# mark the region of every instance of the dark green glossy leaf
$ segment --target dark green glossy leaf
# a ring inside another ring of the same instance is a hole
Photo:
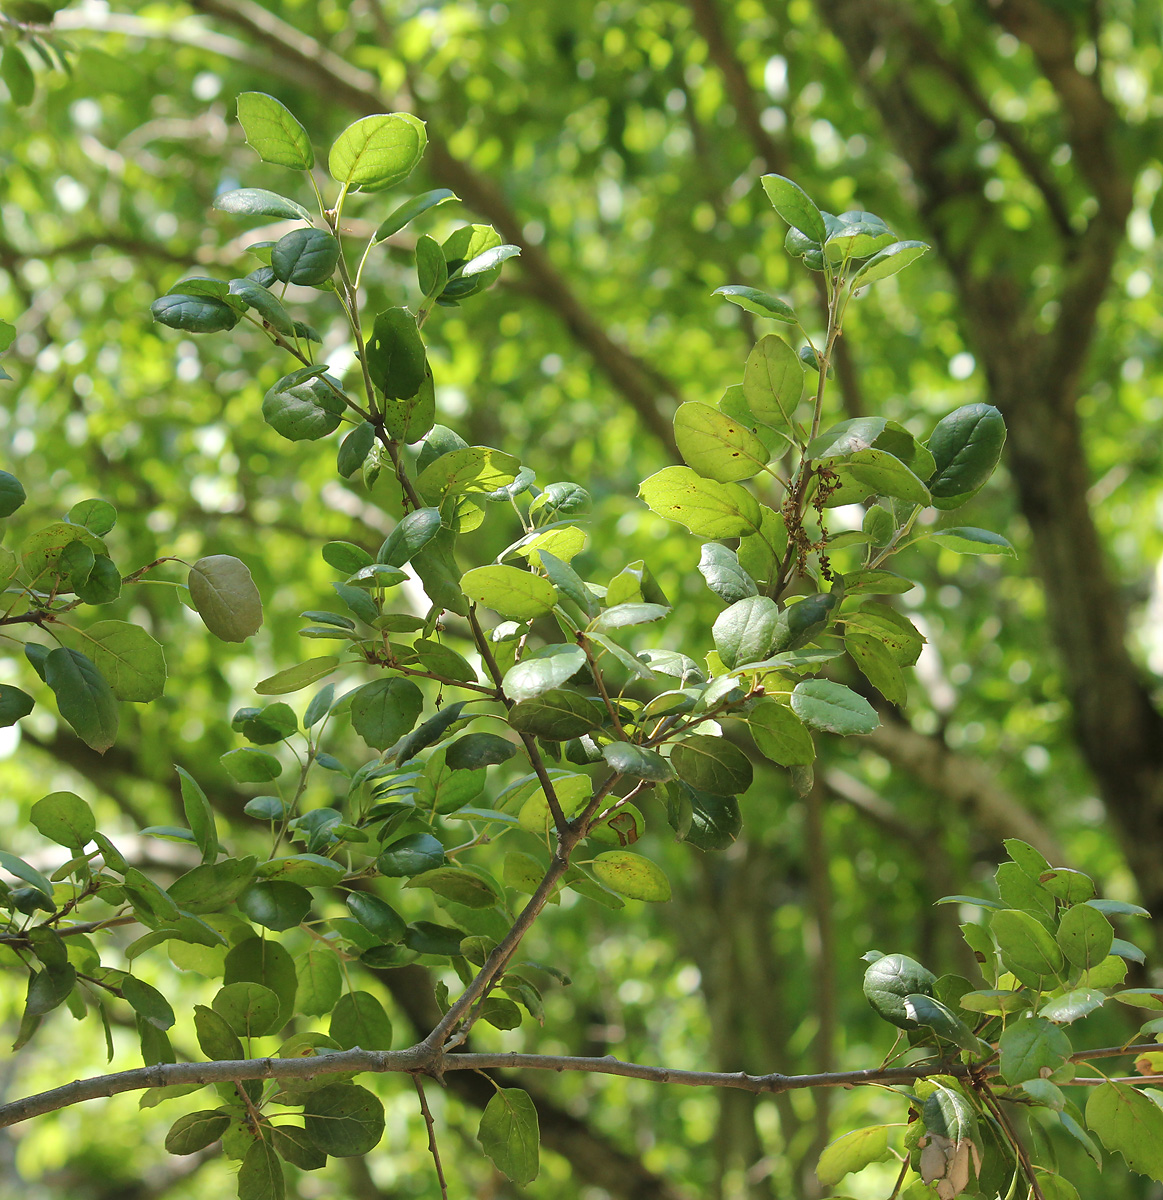
[[[336,268],[340,254],[340,245],[334,236],[316,228],[298,228],[283,236],[272,249],[271,266],[277,279],[283,282],[303,286],[318,286],[329,280]]]
[[[381,875],[392,877],[403,877],[416,875],[439,866],[444,862],[444,847],[432,834],[420,833],[401,838],[386,847],[377,860],[377,869]]]
[[[747,791],[752,781],[753,769],[746,755],[734,745],[722,738],[701,734],[691,734],[673,746],[670,763],[679,777],[696,789],[716,795],[736,795]]]
[[[59,647],[48,653],[44,661],[45,681],[54,693],[61,716],[69,723],[84,742],[102,754],[111,747],[116,737],[119,720],[116,699],[112,690],[91,659],[76,650]]]
[[[799,323],[794,310],[784,301],[758,289],[742,285],[726,285],[716,289],[712,294],[721,296],[730,302],[757,316],[770,318],[793,325]]]
[[[256,216],[267,216],[289,219],[300,219],[310,222],[312,217],[309,211],[295,201],[271,191],[259,188],[240,188],[221,193],[214,199],[213,208],[235,215]]]

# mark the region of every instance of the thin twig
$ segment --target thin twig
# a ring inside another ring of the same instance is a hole
[[[565,832],[569,824],[534,737],[528,733],[516,731],[524,744],[528,757],[541,786],[556,830],[559,836]],[[503,675],[488,643],[487,638],[476,616],[475,605],[470,605],[468,619],[474,642],[490,677],[494,681],[496,697],[509,711],[515,704],[503,691]]]
[[[438,1147],[433,1117],[428,1106],[421,1076],[417,1073],[413,1073],[412,1077],[419,1099],[421,1111],[427,1128],[428,1135],[429,1149],[432,1156],[443,1200],[448,1200],[448,1191]]]
[[[1000,1122],[1017,1155],[1023,1171],[1031,1187],[1033,1200],[1045,1200],[1045,1196],[1039,1184],[1033,1164],[1023,1143],[998,1098],[994,1096],[988,1084],[984,1082],[979,1090],[985,1102]]]

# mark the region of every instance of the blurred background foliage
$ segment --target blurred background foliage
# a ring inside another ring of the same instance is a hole
[[[782,254],[783,231],[756,182],[766,170],[791,175],[828,210],[868,209],[937,251],[854,306],[838,364],[835,417],[875,410],[926,436],[936,418],[963,402],[998,402],[1011,425],[1009,466],[974,503],[965,521],[1005,531],[1020,551],[1016,562],[917,548],[900,568],[922,582],[901,601],[929,638],[906,711],[885,711],[876,736],[822,746],[817,790],[802,804],[774,769],[759,768],[737,841],[717,853],[675,844],[657,803],[648,811],[650,846],[676,885],[670,905],[608,912],[581,901],[547,913],[526,948],[574,979],[549,994],[544,1031],[473,1033],[482,1045],[625,1057],[675,1066],[793,1072],[877,1065],[890,1041],[859,992],[864,950],[907,951],[939,972],[968,970],[956,925],[975,911],[931,907],[940,894],[986,889],[1004,837],[1022,837],[1163,918],[1163,727],[1155,704],[1163,661],[1163,369],[1155,228],[1163,216],[1163,10],[1129,0],[616,0],[281,0],[2,5],[6,95],[0,125],[0,315],[19,327],[0,398],[3,465],[25,481],[31,500],[8,524],[6,545],[89,495],[116,503],[118,559],[138,565],[161,555],[237,554],[250,565],[267,605],[264,631],[244,647],[215,642],[165,587],[139,587],[121,605],[165,645],[171,678],[164,700],[124,712],[118,745],[99,758],[43,708],[0,743],[4,848],[41,862],[47,848],[26,825],[28,805],[53,788],[75,789],[146,863],[161,864],[173,847],[133,832],[177,820],[175,763],[195,772],[241,843],[261,833],[216,759],[237,743],[227,720],[261,678],[304,657],[297,613],[326,606],[331,576],[318,551],[332,537],[377,546],[397,511],[386,476],[371,493],[336,481],[331,442],[287,444],[260,420],[262,393],[287,368],[246,332],[191,340],[150,323],[148,303],[184,274],[240,275],[257,265],[244,246],[262,235],[209,208],[216,193],[242,184],[286,189],[286,176],[256,160],[233,119],[234,96],[250,88],[278,95],[324,145],[357,114],[405,108],[426,119],[432,147],[410,190],[448,185],[462,198],[417,223],[440,238],[462,220],[489,220],[525,252],[487,296],[436,316],[427,327],[442,422],[520,456],[543,480],[577,479],[597,498],[583,574],[598,581],[642,556],[678,609],[665,634],[706,651],[717,606],[696,572],[697,544],[634,500],[638,481],[673,460],[668,423],[677,398],[715,400],[740,374],[759,322],[709,294],[725,282],[762,286],[819,315],[815,281]],[[532,1080],[546,1143],[541,1179],[522,1191],[492,1172],[473,1137],[485,1081],[460,1078],[433,1100],[464,1195],[656,1199],[818,1196],[814,1160],[826,1140],[861,1121],[901,1119],[904,1105],[879,1091],[754,1098],[579,1076]],[[9,1195],[86,1200],[182,1198],[232,1192],[221,1158],[170,1159],[159,1143],[172,1116],[128,1095],[54,1115],[0,1137],[0,1174]],[[388,1135],[375,1153],[295,1183],[301,1198],[435,1196],[412,1088],[391,1077],[371,1082],[388,1103]],[[100,1033],[60,1012],[0,1073],[7,1098],[105,1068]],[[416,301],[409,230],[384,247],[366,275],[371,308]],[[432,1019],[430,981],[414,966],[372,981],[404,1030]],[[335,371],[354,361],[341,323],[319,302],[312,313]],[[1082,1195],[1099,1195],[1098,1175],[1076,1145],[1051,1148]],[[175,999],[201,999],[208,981],[158,963],[154,982]],[[351,227],[373,229],[399,197],[370,195],[349,206]],[[1118,1165],[1100,1184],[1110,1200],[1159,1195]],[[1105,1012],[1091,1021],[1095,1045],[1121,1041],[1134,1026]],[[488,561],[511,537],[492,522],[474,544],[475,562]],[[892,1189],[887,1167],[850,1185],[860,1198]],[[20,1017],[23,981],[0,995],[9,1033]],[[0,680],[17,681],[19,647],[0,647]],[[135,1040],[127,1030],[115,1065],[133,1065]]]

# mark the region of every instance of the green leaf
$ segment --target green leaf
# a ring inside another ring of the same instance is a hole
[[[405,180],[419,163],[427,143],[425,123],[407,112],[367,116],[352,123],[339,135],[329,151],[328,170],[335,180],[349,185],[352,190],[360,188],[379,190],[393,186]]]
[[[332,673],[339,665],[340,659],[336,656],[324,656],[311,659],[279,672],[257,683],[254,690],[261,695],[279,695],[288,694],[302,689]]]
[[[914,664],[919,656],[925,640],[909,619],[887,605],[868,601],[859,609],[846,613],[844,617],[846,632],[868,634],[881,643],[888,654],[900,667]]]
[[[929,245],[918,241],[903,241],[887,246],[861,267],[852,278],[853,288],[863,287],[881,279],[886,278],[902,270],[928,251]]]
[[[385,1051],[391,1049],[392,1035],[392,1026],[387,1014],[379,1000],[368,991],[355,991],[342,995],[336,1003],[330,1019],[329,1034],[343,1050],[357,1048],[373,1051]]]
[[[683,459],[700,474],[720,482],[729,482],[750,479],[764,468],[768,457],[765,446],[757,436],[740,423],[709,405],[697,402],[681,404],[674,417],[675,438]]]
[[[112,746],[118,729],[118,710],[114,693],[93,662],[81,652],[61,647],[48,652],[44,660],[45,682],[54,693],[60,713],[87,745],[102,754]]]
[[[539,1132],[536,1108],[526,1091],[515,1088],[498,1088],[486,1106],[479,1126],[478,1137],[485,1152],[499,1170],[520,1187],[530,1183],[537,1177],[539,1170]]]
[[[820,1156],[816,1170],[818,1181],[825,1188],[832,1188],[847,1174],[859,1171],[871,1163],[883,1161],[888,1157],[888,1126],[880,1125],[856,1130],[844,1135],[830,1143]]]
[[[212,297],[174,294],[160,297],[151,304],[150,311],[155,321],[168,327],[192,333],[205,333],[232,329],[239,322],[239,313],[231,306]]]
[[[941,529],[929,535],[933,541],[944,548],[949,549],[961,554],[1005,554],[1016,558],[1016,553],[1009,541],[1000,535],[988,530],[971,527],[955,527]]]
[[[1056,938],[1058,945],[1069,962],[1082,970],[1089,970],[1101,963],[1111,952],[1115,932],[1106,916],[1085,904],[1076,904],[1062,915]]]
[[[998,464],[1006,436],[1005,420],[998,409],[988,404],[979,403],[963,406],[939,421],[927,445],[937,466],[929,482],[930,491],[935,498],[949,498],[972,494],[984,485]]]
[[[671,888],[665,873],[656,864],[641,856],[624,850],[618,850],[601,853],[592,862],[591,869],[600,882],[615,892],[626,897],[651,902],[667,902],[671,897]]]
[[[423,708],[423,694],[417,686],[408,679],[393,678],[376,680],[357,689],[352,695],[350,703],[352,726],[368,745],[381,750],[392,746],[412,729]]]
[[[1014,1021],[1002,1032],[999,1043],[1001,1073],[1008,1083],[1013,1084],[1041,1077],[1045,1067],[1051,1074],[1064,1064],[1073,1051],[1070,1039],[1058,1026],[1041,1017],[1029,1017]]]
[[[827,229],[820,211],[798,184],[778,174],[768,174],[761,177],[760,181],[774,209],[789,225],[798,230],[816,243],[821,244],[827,239]]]
[[[1093,880],[1082,872],[1067,868],[1045,869],[1037,875],[1039,883],[1054,896],[1070,905],[1081,904],[1093,898],[1096,890]]]
[[[366,1154],[378,1144],[383,1134],[385,1124],[383,1106],[375,1095],[361,1086],[352,1084],[333,1084],[312,1093],[304,1107],[304,1126],[309,1137],[320,1150],[335,1157],[351,1157]]]
[[[223,1016],[214,1010],[203,1005],[194,1005],[195,1030],[199,1045],[205,1055],[212,1061],[237,1061],[245,1059],[246,1055],[239,1037]]]
[[[742,285],[726,285],[716,289],[712,294],[722,296],[730,302],[757,316],[769,318],[791,324],[798,324],[798,319],[793,309],[784,301],[758,289]]]
[[[183,1115],[172,1125],[164,1140],[164,1147],[169,1154],[180,1155],[192,1154],[209,1146],[219,1139],[230,1123],[230,1118],[227,1114],[216,1111],[200,1111]]]
[[[900,460],[886,451],[874,447],[856,451],[841,457],[822,459],[820,465],[830,468],[841,486],[827,497],[826,505],[832,507],[860,500],[869,495],[883,496],[897,498],[911,504],[928,505],[931,499],[930,494],[924,483]]]
[[[402,568],[414,555],[428,544],[441,528],[440,509],[434,507],[414,510],[402,519],[381,546],[376,561]]]
[[[512,728],[521,733],[531,734],[554,741],[563,741],[580,736],[602,726],[602,714],[596,704],[572,689],[555,688],[518,703],[509,711],[508,720]]]
[[[349,478],[362,467],[376,441],[375,426],[365,421],[358,425],[343,438],[337,453],[336,467],[339,474],[345,478]]]
[[[280,380],[266,392],[262,405],[262,414],[265,421],[284,438],[292,441],[317,440],[329,434],[339,427],[346,404],[341,394],[321,378],[301,379],[297,372]]]
[[[783,766],[798,765],[807,765],[813,762],[815,755],[814,743],[808,730],[789,706],[776,700],[763,700],[749,711],[747,719],[754,740],[761,753],[771,761]]]
[[[254,1141],[246,1151],[237,1179],[238,1200],[285,1200],[285,1182],[281,1160],[270,1141],[260,1139]]]
[[[110,502],[99,499],[88,499],[74,504],[69,510],[67,517],[69,523],[80,525],[96,536],[101,537],[112,529],[116,522],[117,510]]]
[[[418,216],[430,209],[458,199],[450,190],[443,188],[426,192],[405,202],[395,209],[376,230],[374,239],[377,243],[384,240],[402,229]]]
[[[793,416],[803,394],[804,370],[802,363],[786,341],[776,334],[768,334],[761,338],[750,353],[746,361],[743,384],[743,395],[751,412],[756,420],[790,437],[794,432]]]
[[[276,278],[282,282],[303,286],[318,287],[331,278],[338,264],[341,251],[339,242],[333,235],[316,228],[298,228],[288,233],[278,240],[271,252],[271,266]]]
[[[167,674],[163,649],[159,643],[139,626],[123,621],[110,620],[99,622],[83,631],[88,649],[95,666],[108,683],[117,699],[135,702],[149,702],[162,696]]]
[[[1163,1109],[1142,1093],[1128,1085],[1106,1082],[1092,1090],[1086,1103],[1086,1123],[1108,1150],[1121,1152],[1131,1169],[1163,1182]]]
[[[30,810],[30,820],[40,833],[51,840],[79,852],[92,838],[96,829],[95,819],[87,803],[72,792],[58,791],[49,794],[35,803]]]
[[[812,460],[824,459],[837,460],[870,448],[884,430],[888,420],[882,417],[858,417],[841,422],[821,433],[809,443],[805,450],[805,455]]]
[[[405,934],[406,925],[395,909],[377,896],[363,892],[354,892],[348,895],[346,902],[351,913],[359,923],[383,943],[391,944],[401,942]]]
[[[840,263],[847,259],[864,259],[895,242],[895,235],[880,217],[872,213],[854,210],[824,221],[829,235],[824,247],[830,262]]]
[[[677,780],[667,786],[668,806],[668,821],[673,816],[678,818],[678,823],[670,821],[680,839],[704,851],[719,851],[728,848],[738,837],[742,824],[738,800],[733,796],[717,796],[692,788],[687,784]]]
[[[11,874],[39,891],[51,902],[53,895],[53,885],[46,877],[25,861],[7,852],[0,850],[0,866]]]
[[[253,309],[272,330],[292,339],[295,335],[295,323],[286,311],[281,302],[269,290],[250,278],[231,280],[228,293],[243,300],[247,306]]]
[[[506,762],[517,753],[517,748],[511,741],[495,734],[481,732],[465,735],[449,745],[446,752],[446,765],[453,770],[475,770]]]
[[[1112,997],[1122,1003],[1151,1010],[1163,1010],[1163,988],[1147,988],[1131,988],[1112,993]]]
[[[278,758],[267,752],[250,747],[245,747],[228,752],[220,757],[221,764],[231,777],[240,783],[261,783],[270,781],[282,773],[283,767]]]
[[[916,1026],[906,1007],[905,998],[911,995],[931,995],[937,978],[913,958],[900,954],[883,955],[871,963],[865,972],[863,984],[864,995],[877,1013],[884,1019],[901,1028],[914,1030]]]
[[[681,524],[694,533],[707,538],[739,537],[759,531],[761,516],[759,502],[737,483],[721,483],[703,478],[690,467],[666,467],[641,483],[638,494],[655,513]]]
[[[895,661],[882,640],[870,634],[858,632],[846,634],[844,641],[845,648],[865,676],[892,704],[903,705],[907,699],[907,686],[900,665]]]
[[[464,593],[473,601],[484,605],[511,620],[526,621],[549,613],[558,600],[554,586],[541,576],[504,565],[491,565],[470,570],[463,575],[460,583]]]
[[[289,219],[301,219],[309,222],[313,219],[309,211],[295,201],[268,190],[257,188],[242,188],[221,193],[214,199],[213,208],[236,215],[255,216],[266,216]]]
[[[613,771],[630,777],[643,779],[653,783],[667,782],[673,775],[670,764],[660,754],[629,742],[617,741],[601,747],[602,756]]]
[[[560,686],[587,664],[585,653],[578,645],[556,644],[543,647],[512,667],[505,675],[503,681],[503,690],[510,699],[518,702],[532,699]]]
[[[405,400],[416,395],[424,383],[427,366],[426,351],[414,317],[406,308],[394,307],[378,314],[366,346],[368,370],[374,384],[389,399]]]
[[[263,880],[251,884],[238,896],[237,905],[242,913],[257,924],[277,932],[298,927],[306,917],[312,905],[312,894],[305,888],[291,882],[280,880]]]
[[[140,1017],[159,1030],[166,1030],[174,1025],[176,1018],[172,1008],[162,993],[143,981],[131,975],[126,975],[121,983],[122,995]]]
[[[212,1001],[212,1008],[230,1027],[240,1037],[266,1036],[280,1029],[281,1006],[279,997],[270,989],[255,981],[228,983],[218,991]]]
[[[987,1055],[991,1052],[989,1046],[978,1039],[964,1022],[945,1003],[926,994],[909,994],[904,999],[905,1015],[918,1025],[930,1028],[940,1037],[952,1041],[963,1049],[975,1054]]]
[[[24,53],[14,43],[5,45],[0,60],[0,76],[8,89],[12,104],[18,108],[27,107],[35,97],[35,78],[31,67]],[[49,21],[52,19],[50,10]]]
[[[1126,915],[1142,917],[1149,917],[1150,913],[1144,907],[1126,902],[1097,898],[1086,901],[1087,905],[1106,915]]]
[[[723,738],[693,733],[674,745],[671,754],[671,764],[678,776],[696,789],[718,795],[733,795],[745,792],[751,786],[753,771],[750,761],[742,751]]]
[[[793,712],[809,727],[846,736],[871,733],[880,723],[875,711],[867,701],[843,685],[826,680],[813,679],[801,682],[793,690],[790,701]]]
[[[307,132],[286,107],[272,96],[258,92],[245,92],[238,97],[237,115],[248,143],[264,161],[296,169],[310,170],[314,163],[314,155]]]
[[[456,279],[470,278],[494,271],[505,261],[520,254],[520,247],[512,244],[503,244],[488,248],[472,257],[456,270]]]
[[[415,875],[442,865],[444,861],[444,847],[432,834],[419,833],[406,836],[388,845],[378,857],[376,867],[380,874],[387,877],[405,877]]]
[[[0,471],[0,517],[9,517],[26,502],[26,493],[24,487],[16,477],[7,471]]]
[[[699,570],[711,591],[729,605],[746,598],[755,596],[759,593],[756,583],[740,564],[736,552],[716,542],[705,542],[701,550]]]
[[[779,614],[775,601],[765,596],[752,595],[736,601],[716,618],[712,630],[715,646],[724,665],[729,669],[765,659],[774,646]]]
[[[242,642],[258,630],[263,622],[261,598],[246,565],[237,558],[227,555],[215,555],[200,558],[189,571],[188,585],[192,602],[209,631],[222,640],[230,642]]]
[[[1053,937],[1041,923],[1027,913],[1011,909],[1002,909],[991,913],[990,925],[1004,962],[1008,967],[1042,976],[1054,975],[1063,967],[1063,956]]]
[[[843,575],[845,595],[878,595],[903,594],[913,589],[915,585],[913,581],[897,574],[884,570],[862,570]],[[886,511],[881,509],[869,511]]]
[[[978,1134],[977,1118],[973,1107],[961,1093],[938,1083],[934,1091],[926,1098],[922,1111],[922,1119],[927,1132],[946,1138],[955,1144],[976,1138]]]
[[[442,292],[448,281],[448,269],[442,248],[435,239],[427,235],[421,235],[417,240],[415,254],[418,281],[421,292],[425,298],[431,298]]]
[[[6,684],[0,684],[0,728],[12,726],[19,720],[30,713],[35,705],[34,699],[20,688]]]
[[[442,455],[426,466],[416,480],[417,490],[427,498],[444,498],[469,493],[491,492],[514,481],[520,468],[519,459],[488,447],[464,447]]]
[[[297,981],[294,963],[289,953],[274,940],[252,937],[238,943],[226,955],[223,980],[227,984],[238,982],[254,982],[262,985],[275,993],[279,1000],[278,1028],[289,1021],[294,1012]]]
[[[437,675],[462,682],[476,682],[478,677],[474,669],[463,656],[450,648],[438,642],[426,639],[419,639],[413,643],[412,648],[423,667]]]
[[[1038,1010],[1038,1015],[1046,1020],[1059,1024],[1069,1024],[1087,1015],[1102,1006],[1106,998],[1105,993],[1094,988],[1083,988],[1073,990],[1047,1002]]]
[[[499,890],[490,877],[476,871],[455,867],[439,867],[411,877],[405,886],[409,888],[425,888],[452,902],[476,909],[492,908],[502,900]]]

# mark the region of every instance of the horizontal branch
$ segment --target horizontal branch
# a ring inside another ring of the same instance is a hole
[[[720,1087],[764,1094],[819,1088],[904,1084],[936,1075],[960,1077],[996,1074],[997,1064],[973,1067],[945,1062],[801,1075],[693,1071],[626,1062],[612,1056],[582,1057],[513,1053],[445,1053],[422,1042],[401,1051],[367,1051],[356,1049],[310,1058],[265,1058],[246,1060],[158,1064],[80,1080],[0,1106],[0,1129],[88,1100],[157,1087],[210,1084],[251,1079],[309,1079],[321,1075],[357,1072],[425,1074],[439,1079],[449,1071],[501,1069],[591,1073],[641,1079],[650,1082],[697,1087]],[[1083,1051],[1071,1057],[1072,1062],[1159,1050],[1158,1042]],[[1151,1082],[1156,1077],[1145,1077],[1137,1082]]]

